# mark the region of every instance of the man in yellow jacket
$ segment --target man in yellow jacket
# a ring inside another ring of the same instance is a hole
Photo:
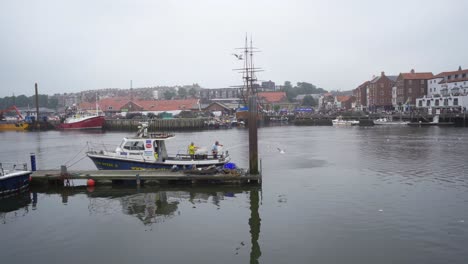
[[[194,159],[195,155],[195,153],[198,148],[197,145],[196,147],[192,141],[188,148],[188,152],[192,159]]]

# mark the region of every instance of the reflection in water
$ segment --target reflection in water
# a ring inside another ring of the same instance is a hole
[[[249,223],[251,238],[251,244],[250,263],[259,263],[258,260],[261,255],[261,250],[258,241],[260,234],[260,225],[261,221],[259,213],[259,190],[255,190],[250,192],[250,216]]]
[[[161,191],[154,193],[141,193],[120,198],[119,199],[121,203],[122,207],[123,213],[137,217],[144,225],[150,225],[154,223],[160,222],[160,221],[173,216],[177,209],[178,201],[170,202],[167,200],[168,192]],[[170,192],[168,196],[172,196]]]
[[[22,217],[29,213],[29,205],[31,202],[30,192],[25,192],[20,194],[8,197],[0,198],[0,220],[2,224],[4,224],[15,221],[17,218]]]
[[[136,217],[146,226],[162,222],[175,216],[178,209],[179,204],[185,200],[193,204],[209,203],[210,199],[215,206],[220,207],[222,202],[226,197],[233,198],[240,194],[248,194],[250,198],[249,201],[250,216],[248,222],[251,243],[250,252],[250,263],[259,263],[259,259],[261,255],[261,251],[259,243],[261,220],[259,212],[261,188],[256,186],[248,187],[235,186],[233,187],[217,187],[214,189],[211,187],[203,187],[167,188],[163,190],[158,188],[142,188],[138,189],[117,187],[113,186],[101,186],[90,191],[85,187],[80,187],[52,189],[42,188],[33,188],[32,200],[29,193],[20,198],[15,197],[8,202],[1,202],[0,212],[14,212],[15,216],[20,214],[24,214],[28,212],[28,206],[32,201],[34,209],[37,204],[37,193],[52,194],[59,194],[61,200],[63,204],[73,203],[70,197],[82,194],[86,194],[89,200],[88,211],[92,214],[103,215],[122,212],[122,213]],[[25,213],[20,213],[21,207]]]

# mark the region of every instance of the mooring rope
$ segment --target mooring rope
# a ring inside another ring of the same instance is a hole
[[[66,162],[65,163],[66,166],[68,166],[67,164],[74,160],[88,145],[87,143],[81,150],[77,153],[76,154],[73,158]]]
[[[84,155],[83,157],[72,164],[66,167],[69,168],[76,164],[88,156]]]

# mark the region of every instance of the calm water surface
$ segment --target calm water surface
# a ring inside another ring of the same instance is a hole
[[[126,188],[107,186],[88,189],[78,180],[71,189],[39,188],[20,196],[0,200],[0,251],[2,263],[170,263],[422,263],[468,263],[468,130],[453,128],[374,127],[370,128],[304,127],[262,127],[259,132],[259,149],[263,164],[264,179],[262,187],[193,187],[187,186]],[[92,162],[83,156],[88,141],[117,145],[127,133],[50,132],[26,133],[0,132],[0,161],[28,161],[30,152],[36,152],[39,168],[58,168],[62,164],[72,165],[71,169],[94,169]],[[169,141],[168,148],[171,153],[183,152],[191,141],[208,148],[217,139],[227,148],[238,165],[247,168],[247,131],[240,129],[178,133],[175,140]],[[277,148],[285,149],[282,155]]]

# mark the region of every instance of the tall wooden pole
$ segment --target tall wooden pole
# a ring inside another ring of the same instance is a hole
[[[36,128],[38,128],[39,124],[39,105],[38,90],[38,86],[36,82],[35,84],[35,95],[36,111]]]
[[[248,102],[249,114],[248,122],[249,130],[249,164],[250,174],[255,175],[259,175],[258,160],[258,146],[257,123],[257,110],[258,112],[257,103],[257,99],[255,95],[251,94],[250,93]]]

